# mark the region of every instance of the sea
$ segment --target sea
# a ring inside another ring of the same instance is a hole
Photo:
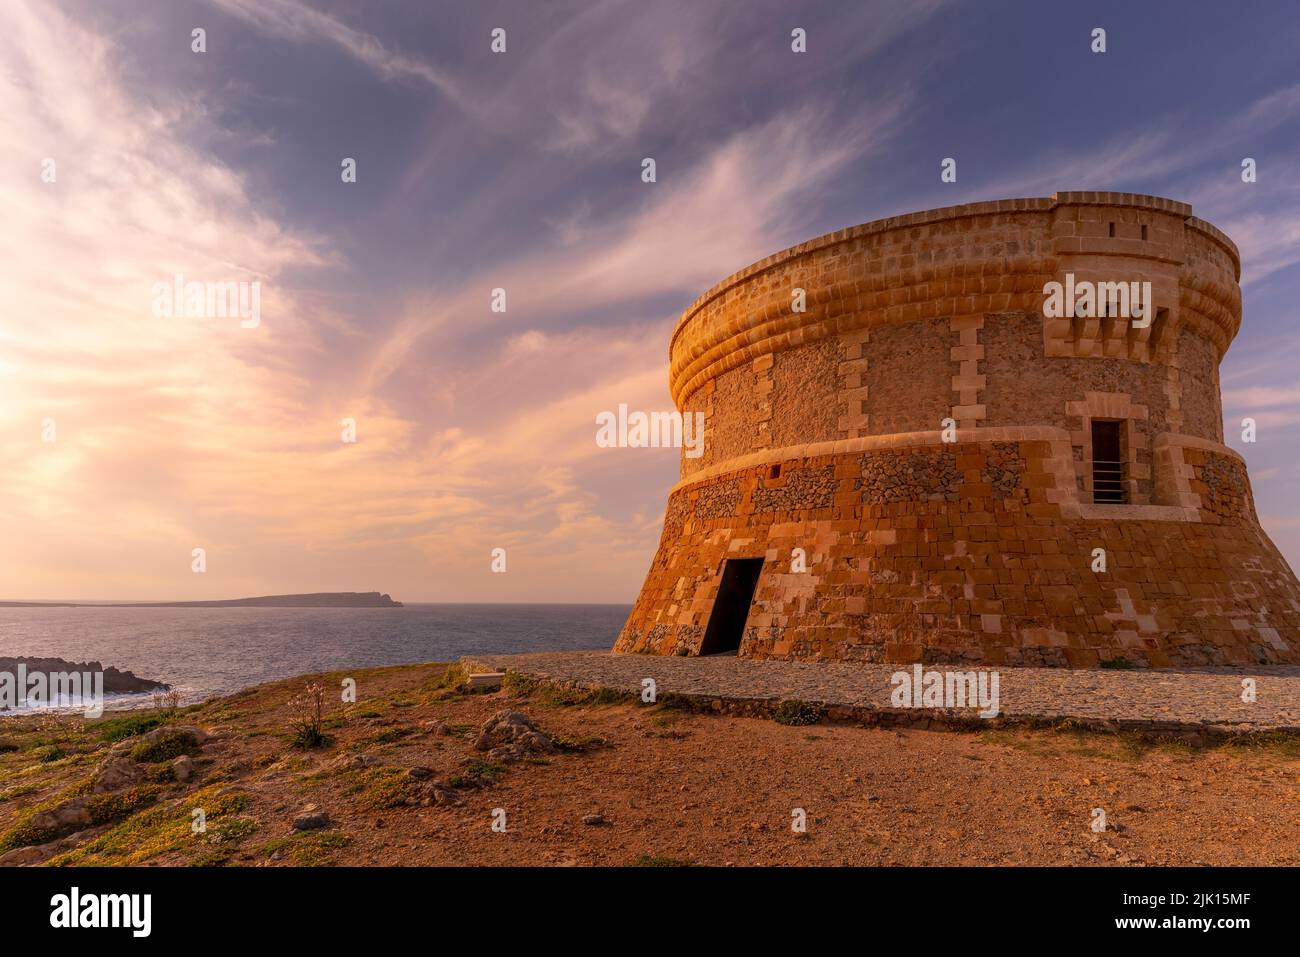
[[[95,661],[169,684],[180,692],[182,703],[191,703],[269,681],[307,673],[456,659],[463,655],[570,650],[608,650],[631,611],[631,605],[591,604],[494,604],[408,603],[398,608],[153,608],[122,606],[86,607],[0,607],[0,657],[22,656],[57,657],[76,662]],[[147,703],[152,696],[109,696],[105,706],[112,709]]]

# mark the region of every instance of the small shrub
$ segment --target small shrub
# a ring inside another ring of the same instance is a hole
[[[571,687],[547,684],[542,686],[540,697],[543,703],[555,707],[568,707],[617,704],[624,701],[628,695],[615,689],[606,687],[589,688],[583,687]]]
[[[208,832],[208,840],[213,843],[224,844],[235,844],[257,831],[259,827],[258,821],[249,818],[241,817],[233,817],[219,822]]]
[[[148,732],[166,723],[167,719],[161,715],[148,713],[133,713],[124,716],[107,719],[96,724],[93,728],[105,742],[113,743]]]
[[[448,691],[462,693],[466,690],[468,678],[468,672],[462,665],[456,664],[447,667],[443,673],[434,680],[433,685],[435,690]]]
[[[1127,670],[1135,668],[1136,664],[1121,656],[1115,658],[1103,660],[1099,662],[1099,667],[1104,669]]]
[[[17,848],[44,844],[54,839],[59,835],[55,829],[38,827],[32,820],[30,815],[26,815],[6,831],[0,834],[0,854]]]
[[[505,673],[502,680],[502,687],[511,694],[520,697],[527,697],[537,690],[539,683],[537,678],[509,669]]]
[[[491,783],[506,770],[505,765],[490,761],[475,759],[465,763],[463,773],[452,776],[448,781],[451,786],[457,788],[470,788],[484,786]]]
[[[179,690],[175,689],[169,689],[165,691],[155,692],[152,696],[152,701],[155,709],[164,712],[174,712],[179,708],[180,694]]]
[[[365,739],[362,743],[364,747],[393,743],[416,733],[416,728],[398,726],[384,729]]]
[[[160,783],[168,783],[175,780],[175,772],[172,766],[168,763],[160,763],[150,766],[146,771],[146,776],[151,782]]]
[[[638,867],[691,867],[695,866],[693,861],[672,858],[666,856],[642,854],[631,866]]]
[[[774,712],[773,719],[779,724],[795,726],[814,725],[823,718],[823,708],[810,703],[792,699],[780,702]]]
[[[132,748],[130,756],[138,762],[155,764],[171,760],[181,755],[194,755],[199,753],[199,743],[191,731],[177,729],[162,733],[153,741],[141,741]]]
[[[292,745],[299,748],[310,749],[324,746],[329,743],[329,738],[324,732],[324,686],[314,682],[307,685],[303,695],[290,699],[289,706],[297,712],[291,722]]]
[[[330,862],[330,851],[348,846],[351,842],[350,836],[341,832],[317,831],[308,833],[299,833],[289,837],[274,839],[262,847],[262,853],[268,858],[277,852],[286,855],[295,863],[301,866],[316,866]]]
[[[1226,748],[1269,751],[1286,760],[1300,760],[1300,735],[1293,731],[1277,731],[1275,732],[1255,732],[1230,736],[1222,742]]]
[[[233,853],[232,849],[218,849],[206,850],[192,858],[188,863],[190,867],[220,867],[228,863]]]
[[[158,788],[150,785],[142,785],[117,794],[106,794],[91,798],[86,805],[93,824],[100,825],[120,820],[153,803],[157,799]]]
[[[38,756],[41,763],[51,763],[67,757],[68,753],[61,746],[55,745],[47,748]]]
[[[355,775],[356,779],[351,785],[345,788],[343,793],[358,796],[359,803],[363,806],[375,810],[384,810],[405,806],[410,793],[410,778],[398,767],[381,767],[360,771]]]

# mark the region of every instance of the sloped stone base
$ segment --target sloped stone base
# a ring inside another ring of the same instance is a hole
[[[957,443],[942,443],[938,433],[877,436],[782,449],[732,460],[723,471],[700,473],[672,490],[659,550],[615,651],[669,655],[697,654],[727,558],[765,558],[739,654],[760,658],[1091,667],[1120,660],[1144,667],[1300,663],[1300,583],[1258,523],[1243,462],[1225,446],[1176,435],[1162,435],[1156,449],[1154,505],[1094,505],[1082,501],[1068,433],[1055,428],[963,430]]]

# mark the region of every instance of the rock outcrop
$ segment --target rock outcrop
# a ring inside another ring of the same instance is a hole
[[[533,754],[554,753],[557,749],[550,738],[538,730],[531,720],[519,711],[504,709],[499,711],[486,721],[475,743],[475,748],[480,751],[487,751],[489,759],[506,762],[515,761]]]
[[[103,673],[103,691],[107,694],[136,693],[167,689],[169,685],[159,681],[138,677],[133,672],[121,670],[115,667],[105,667],[98,661],[74,662],[54,657],[0,657],[0,671],[17,676],[19,665],[23,666],[28,676],[39,673],[48,675],[59,673]]]

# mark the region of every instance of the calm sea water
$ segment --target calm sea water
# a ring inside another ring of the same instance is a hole
[[[49,656],[75,661],[96,661],[173,685],[188,703],[263,682],[305,673],[418,662],[455,660],[460,655],[610,648],[629,613],[631,605],[491,604],[407,604],[398,609],[230,608],[82,608],[0,607],[0,656]]]

